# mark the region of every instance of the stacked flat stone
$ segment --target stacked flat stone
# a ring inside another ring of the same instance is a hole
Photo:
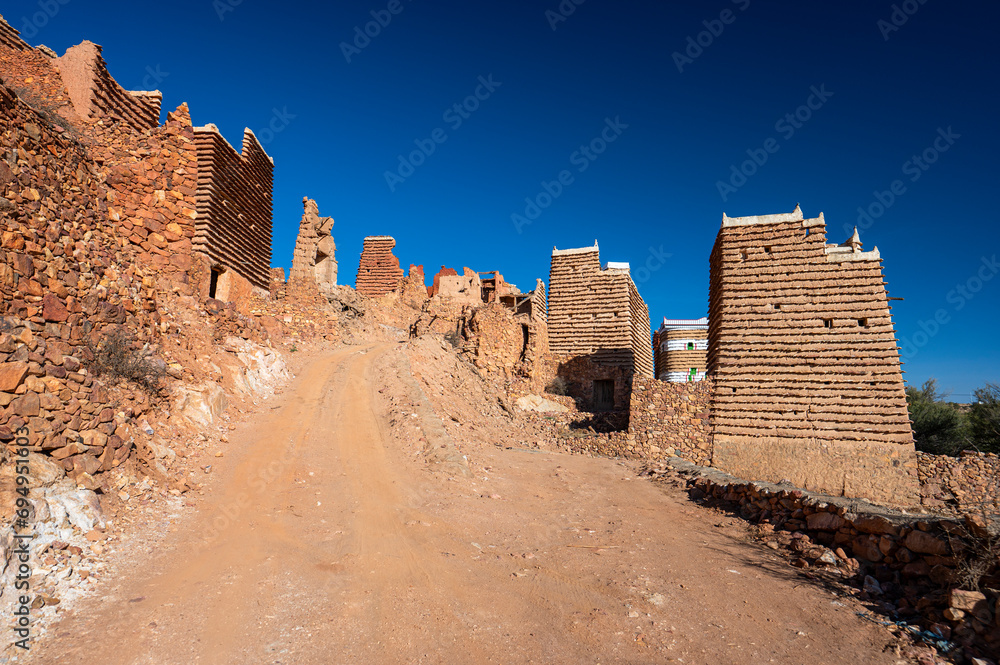
[[[399,265],[399,259],[392,254],[392,250],[395,246],[395,240],[389,236],[369,236],[364,239],[363,251],[360,259],[356,287],[358,293],[371,297],[377,297],[385,295],[397,289],[403,277],[403,271]]]

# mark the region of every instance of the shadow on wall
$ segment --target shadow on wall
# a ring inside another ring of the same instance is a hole
[[[633,367],[633,351],[628,348],[613,348],[600,350],[590,354],[559,360],[554,375],[565,383],[566,393],[576,401],[577,408],[583,411],[598,413],[624,411],[627,415],[632,387]],[[624,426],[628,426],[626,417]]]

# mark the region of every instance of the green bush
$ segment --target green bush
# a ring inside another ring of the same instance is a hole
[[[938,390],[935,378],[929,378],[921,388],[910,387],[906,389],[907,401],[914,434],[915,445],[918,450],[929,453],[955,455],[965,448],[967,434],[964,414],[954,405],[944,401],[945,395]]]
[[[969,425],[969,435],[979,450],[986,452],[1000,453],[1000,386],[994,383],[987,383],[986,386],[975,391],[976,402],[971,406],[968,417]]]

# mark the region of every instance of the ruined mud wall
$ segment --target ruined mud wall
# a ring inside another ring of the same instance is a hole
[[[398,258],[392,254],[392,250],[395,246],[395,240],[389,236],[370,236],[365,238],[356,281],[356,289],[358,293],[372,297],[383,296],[397,289],[403,277],[403,271],[400,267]]]
[[[158,92],[133,92],[124,90],[109,73],[101,53],[102,47],[89,41],[84,41],[79,45],[69,48],[64,55],[53,61],[69,94],[77,114],[84,119],[108,117],[116,119],[139,131],[155,128],[159,123],[162,95]]]
[[[78,122],[80,119],[74,111],[70,98],[52,58],[22,41],[15,30],[0,18],[0,77],[8,87],[39,113],[53,121]]]
[[[214,265],[236,273],[264,293],[269,289],[271,253],[273,164],[251,130],[244,131],[242,153],[238,153],[222,136],[214,125],[194,128],[198,162],[197,213],[194,249],[207,255]]]
[[[21,39],[19,31],[10,26],[0,15],[0,46],[13,50],[21,51],[32,49],[29,45]]]
[[[709,465],[712,457],[712,437],[709,423],[712,389],[711,380],[687,383],[672,383],[644,377],[634,377],[629,408],[629,438],[636,445],[633,453],[650,460],[662,459],[668,456],[676,456],[700,465]]]
[[[791,214],[724,219],[711,256],[708,372],[715,376],[712,410],[713,466],[743,478],[774,481],[786,479],[801,487],[832,494],[866,498],[890,505],[918,504],[916,463],[898,355],[878,253],[827,245],[824,218],[805,220],[798,209]]]
[[[33,450],[51,453],[80,485],[93,489],[100,485],[98,474],[121,464],[131,451],[130,421],[150,406],[146,396],[130,390],[110,392],[85,367],[87,341],[96,342],[110,327],[124,326],[144,341],[155,340],[154,279],[136,265],[131,250],[115,241],[108,216],[107,191],[100,183],[101,174],[78,143],[67,139],[45,119],[15,97],[12,90],[0,84],[0,212],[3,226],[0,264],[0,442],[10,442],[17,427],[27,426]]]
[[[599,251],[596,247],[553,251],[550,274],[548,314],[550,349],[554,355],[573,357],[588,356],[594,363],[629,368],[644,376],[652,376],[653,368],[648,311],[631,280],[627,270],[601,269]]]

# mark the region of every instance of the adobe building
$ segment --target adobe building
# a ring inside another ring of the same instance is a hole
[[[890,505],[910,506],[919,504],[915,454],[899,359],[878,248],[864,252],[857,232],[845,244],[828,244],[823,214],[806,220],[798,207],[791,213],[738,218],[724,216],[711,256],[708,371],[714,380],[711,398],[712,466],[746,480],[786,481],[813,491],[869,499]]]
[[[674,383],[700,381],[705,378],[707,362],[708,334],[708,317],[697,319],[663,319],[661,326],[653,335],[654,360],[657,379]]]
[[[560,250],[553,248],[550,272],[548,322],[549,349],[558,365],[556,374],[568,382],[571,394],[580,399],[593,410],[627,409],[634,375],[652,377],[654,372],[648,309],[631,278],[628,263],[610,263],[602,269],[597,242],[593,247]]]

